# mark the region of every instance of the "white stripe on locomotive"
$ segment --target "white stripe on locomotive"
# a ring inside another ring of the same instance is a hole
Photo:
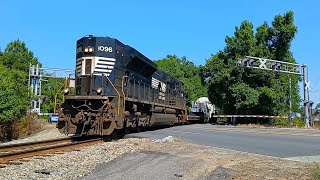
[[[105,75],[109,76],[114,68],[116,59],[114,58],[110,58],[94,56],[90,56],[92,57],[86,57],[78,58],[76,61],[76,74],[79,75],[86,75],[85,72],[85,60],[87,59],[91,59],[91,74],[98,75],[107,74]]]

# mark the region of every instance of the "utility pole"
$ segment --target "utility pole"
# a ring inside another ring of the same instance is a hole
[[[289,74],[293,74],[298,75],[303,77],[304,97],[305,122],[305,128],[309,128],[310,127],[310,123],[309,106],[310,106],[309,97],[310,81],[308,81],[308,76],[307,65],[303,64],[290,63],[288,62],[274,60],[263,58],[257,57],[247,56],[243,59],[241,59],[236,62],[237,66],[243,66],[249,68],[265,70],[284,73]],[[290,107],[290,113],[292,113],[292,109]],[[290,100],[291,102],[291,98],[290,96]]]
[[[305,65],[301,66],[303,67],[303,74],[304,90],[304,100],[305,116],[305,128],[309,128],[310,127],[310,123],[309,106],[309,85],[310,83],[308,82],[308,78],[307,74],[308,76],[307,66]]]
[[[290,127],[292,124],[292,117],[293,119],[292,112],[292,86],[291,88],[292,85],[291,78],[289,78],[289,115]]]
[[[33,112],[40,113],[41,95],[41,82],[40,84],[41,78],[41,74],[38,63],[37,65],[30,65],[29,74],[29,84],[28,89],[31,89],[31,97],[32,95],[31,102],[31,112]]]

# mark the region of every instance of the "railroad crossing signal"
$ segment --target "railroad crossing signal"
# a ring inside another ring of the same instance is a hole
[[[310,90],[310,81],[306,82],[305,83],[305,90]]]
[[[309,108],[310,104],[309,99],[310,81],[308,81],[307,65],[303,64],[299,64],[293,63],[274,60],[258,57],[247,56],[243,59],[239,59],[236,64],[238,65],[236,66],[241,66],[249,68],[265,70],[283,73],[289,74],[293,74],[298,75],[303,77],[304,89],[304,96],[305,116],[305,128],[309,128],[310,127],[309,118]]]
[[[39,64],[35,65],[29,64],[29,68],[28,87],[28,95],[30,100],[31,108],[28,112],[34,112],[39,114],[37,115],[41,115],[41,105],[44,99],[46,99],[42,96],[41,92],[42,88],[42,82],[47,80],[43,80],[42,78],[64,78],[69,77],[70,80],[70,77],[74,74],[74,70],[67,69],[51,68],[40,67]]]
[[[303,74],[303,68],[305,65],[298,64],[280,61],[263,58],[248,56],[241,60],[238,60],[237,64],[238,66],[240,61],[240,65],[242,65],[248,68],[260,69],[264,70],[275,71],[284,73],[300,75],[302,76]]]
[[[266,69],[267,68],[266,65],[267,60],[265,59],[259,59],[260,63],[259,68],[262,69]]]

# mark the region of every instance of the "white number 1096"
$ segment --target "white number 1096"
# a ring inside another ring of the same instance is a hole
[[[111,53],[112,51],[112,47],[102,46],[98,46],[98,51],[109,52]]]

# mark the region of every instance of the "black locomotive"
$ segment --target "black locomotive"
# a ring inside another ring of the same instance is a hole
[[[171,125],[185,122],[186,116],[184,86],[180,81],[157,69],[156,65],[150,60],[132,47],[125,45],[116,39],[108,37],[95,37],[90,35],[82,38],[77,41],[76,50],[76,56],[75,89],[69,88],[64,89],[65,96],[65,100],[59,111],[59,118],[57,127],[61,133],[83,135],[109,135],[115,132],[130,132],[131,130],[140,131],[152,126]]]

